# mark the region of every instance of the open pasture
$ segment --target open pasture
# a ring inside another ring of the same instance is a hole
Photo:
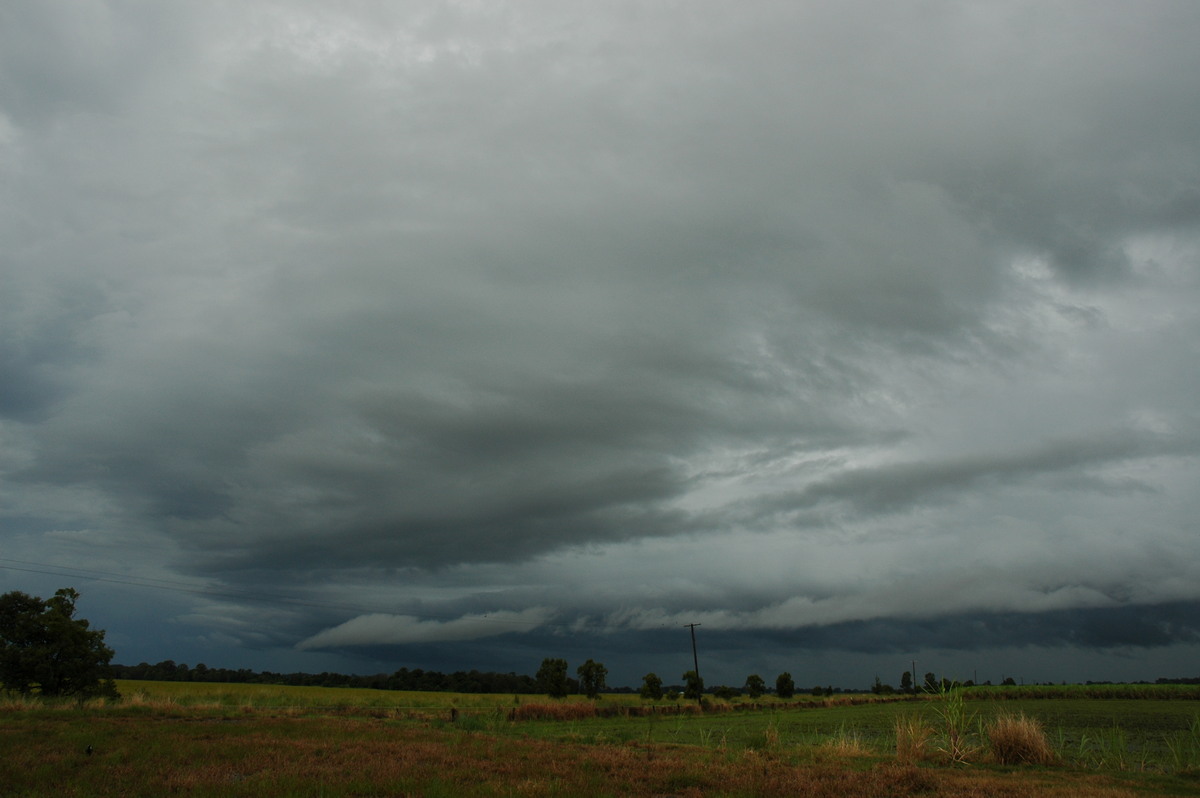
[[[146,706],[219,709],[274,709],[295,711],[345,709],[371,709],[418,712],[448,710],[454,706],[481,710],[513,705],[515,696],[503,694],[468,694],[429,692],[376,690],[363,688],[313,687],[260,684],[117,680],[116,684],[125,704]]]
[[[1062,760],[1085,767],[1172,772],[1200,771],[1200,702],[1139,699],[1058,699],[970,700],[962,702],[958,719],[948,719],[944,698],[934,696],[911,700],[870,701],[834,700],[814,706],[782,704],[768,708],[627,717],[582,716],[560,720],[532,720],[519,725],[522,733],[549,739],[684,744],[742,749],[787,746],[830,746],[854,747],[882,755],[895,751],[897,722],[912,718],[924,720],[936,734],[945,734],[951,722],[976,745],[985,746],[987,725],[1001,715],[1022,715],[1039,721]],[[509,726],[497,715],[481,715],[481,727],[500,732]]]
[[[870,697],[758,702],[758,708],[722,703],[701,714],[688,704],[647,715],[637,697],[609,695],[594,703],[575,698],[560,702],[537,696],[400,693],[352,689],[220,684],[128,682],[120,685],[124,699],[78,706],[9,699],[0,705],[0,794],[86,796],[183,794],[208,796],[491,795],[708,795],[1077,796],[1200,795],[1200,702],[1190,700],[1058,698],[962,701],[956,716],[946,696],[884,701]],[[1040,719],[1059,758],[1050,766],[1001,766],[991,761],[986,748],[985,725],[1001,712]],[[915,717],[932,729],[925,758],[901,761],[897,757],[897,721]],[[956,764],[941,753],[951,723],[959,723],[968,756]]]

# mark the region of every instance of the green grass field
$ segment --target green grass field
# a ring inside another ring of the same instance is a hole
[[[1136,698],[1088,697],[1079,690],[986,692],[882,700],[874,696],[718,701],[701,714],[692,704],[645,702],[633,695],[607,695],[593,703],[576,696],[560,701],[534,696],[396,692],[334,688],[164,682],[120,682],[121,700],[79,704],[9,698],[0,702],[0,795],[329,795],[1061,795],[1200,795],[1200,690],[1140,692]],[[1021,714],[1040,721],[1057,756],[1053,765],[998,765],[988,752],[987,724],[1000,714]],[[897,761],[897,722],[915,719],[932,730],[921,761]]]

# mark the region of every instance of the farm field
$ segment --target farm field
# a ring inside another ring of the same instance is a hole
[[[1024,697],[1006,700],[987,696],[956,702],[943,697],[885,700],[870,696],[811,699],[718,702],[702,715],[689,705],[660,704],[659,712],[643,714],[646,704],[635,696],[606,695],[596,703],[573,697],[560,702],[537,696],[413,693],[329,688],[189,683],[122,682],[122,701],[51,704],[13,699],[0,702],[0,796],[114,795],[285,796],[434,795],[831,796],[1081,796],[1200,795],[1200,693],[1161,694],[1156,698]],[[982,729],[999,714],[1021,714],[1041,721],[1058,758],[1051,766],[1000,765],[990,761]],[[925,757],[898,759],[896,722],[914,719],[933,729]],[[951,726],[960,731],[962,761],[954,763],[944,752]]]

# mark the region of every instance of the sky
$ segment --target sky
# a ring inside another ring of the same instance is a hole
[[[848,687],[898,682],[906,669],[977,681],[1131,680],[1200,675],[1200,22],[1193,0],[718,2],[714,0],[417,2],[21,0],[0,6],[0,591],[80,590],[79,613],[104,630],[120,664],[164,661],[256,670],[375,673],[407,668],[535,673],[544,657],[603,661],[611,684],[637,686],[648,671],[674,683],[692,666],[691,623],[705,682],[740,686],[749,673]]]

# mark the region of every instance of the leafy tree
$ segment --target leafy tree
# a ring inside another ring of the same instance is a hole
[[[931,672],[927,672],[924,677],[924,690],[927,692],[933,693],[938,691],[938,681],[936,675]]]
[[[757,674],[751,674],[746,680],[744,690],[751,699],[756,699],[766,692],[766,685],[764,680]]]
[[[27,695],[36,689],[42,696],[74,696],[81,699],[101,695],[116,697],[117,693],[109,671],[113,650],[104,645],[104,630],[91,630],[88,620],[75,618],[75,605],[80,593],[71,588],[62,588],[48,601],[15,590],[0,596],[0,686]]]
[[[644,699],[657,701],[662,699],[664,695],[662,679],[653,673],[648,673],[643,678],[643,684],[640,691],[640,695]]]
[[[730,686],[720,685],[713,689],[712,692],[714,696],[721,699],[728,700],[736,697],[741,693],[738,689]]]
[[[545,658],[535,677],[539,687],[551,697],[558,698],[565,697],[568,692],[567,673],[568,665],[565,659],[551,658]]]
[[[789,699],[793,697],[795,693],[795,684],[790,672],[783,672],[776,678],[776,694],[781,698]]]
[[[589,659],[577,668],[577,674],[579,678],[580,687],[587,697],[591,699],[598,698],[600,691],[606,687],[607,668],[602,664]]]
[[[684,696],[689,699],[700,700],[702,697],[704,689],[704,682],[695,670],[689,670],[682,675],[685,685]]]
[[[902,675],[900,683],[900,688],[903,693],[914,693],[913,677],[912,673],[906,670]]]

